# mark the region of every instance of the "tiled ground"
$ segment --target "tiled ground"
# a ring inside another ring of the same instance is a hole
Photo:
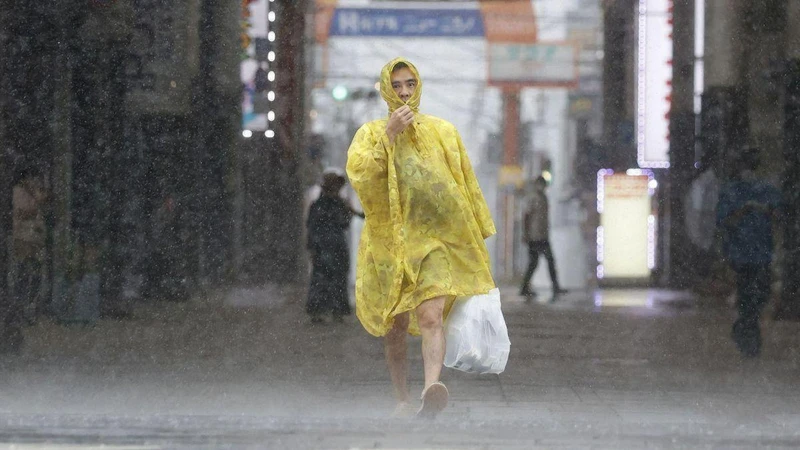
[[[764,321],[764,356],[755,360],[742,359],[727,339],[732,313],[724,302],[702,303],[683,293],[647,290],[612,290],[570,293],[552,302],[544,296],[529,302],[514,295],[515,288],[503,288],[504,306],[513,348],[505,374],[478,376],[447,370],[443,376],[452,393],[451,405],[437,422],[393,421],[386,417],[392,406],[380,341],[365,334],[352,317],[344,324],[309,325],[302,311],[302,294],[272,290],[248,293],[248,302],[232,301],[230,295],[218,295],[184,304],[142,304],[132,321],[99,323],[93,328],[74,328],[44,322],[27,331],[29,345],[21,357],[3,360],[0,370],[0,448],[93,448],[101,443],[126,448],[768,448],[800,446],[800,378],[799,374],[800,324]],[[411,386],[417,394],[422,384],[418,339],[411,339]]]

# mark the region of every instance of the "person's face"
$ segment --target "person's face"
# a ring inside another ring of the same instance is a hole
[[[403,67],[393,72],[391,76],[391,81],[394,91],[403,102],[407,102],[413,94],[417,86],[417,80],[409,68]]]

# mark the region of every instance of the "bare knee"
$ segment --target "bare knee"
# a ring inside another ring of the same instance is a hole
[[[443,317],[444,297],[440,297],[434,299],[428,300],[418,307],[416,312],[418,324],[421,330],[434,330],[443,327]]]

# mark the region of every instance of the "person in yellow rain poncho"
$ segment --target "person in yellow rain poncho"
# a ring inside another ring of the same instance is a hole
[[[443,322],[457,297],[486,293],[495,287],[484,239],[494,234],[496,230],[458,131],[452,124],[439,118],[418,113],[423,83],[415,66],[403,58],[396,58],[382,68],[380,81],[381,95],[389,107],[389,117],[367,123],[358,130],[348,151],[347,174],[362,204],[366,219],[359,246],[356,276],[356,313],[364,328],[374,336],[384,336],[387,363],[398,403],[394,415],[403,416],[412,412],[407,385],[408,368],[406,334],[421,335],[425,383],[417,416],[433,417],[446,406],[449,393],[439,380],[445,353]]]

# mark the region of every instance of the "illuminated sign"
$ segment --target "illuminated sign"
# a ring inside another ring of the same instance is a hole
[[[597,229],[597,279],[612,278],[632,279],[641,278],[648,278],[655,265],[656,223],[651,200],[657,185],[652,172],[646,169],[631,169],[624,173],[615,173],[611,170],[601,169],[597,176],[597,210],[600,215],[600,225]]]
[[[672,0],[639,0],[637,62],[636,78],[637,82],[636,123],[637,161],[640,167],[659,168],[669,168],[669,117],[671,102],[672,62]]]

